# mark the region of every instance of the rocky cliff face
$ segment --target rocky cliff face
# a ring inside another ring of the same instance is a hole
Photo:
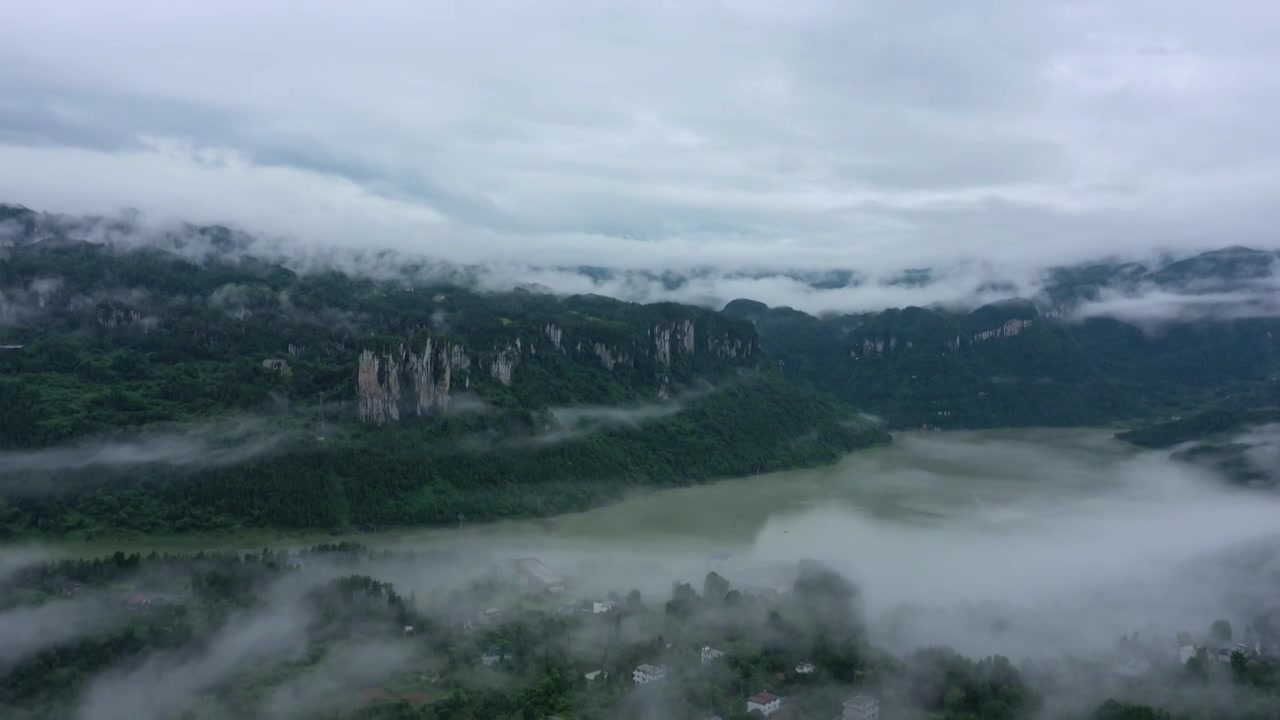
[[[981,342],[993,339],[1006,338],[1017,336],[1032,325],[1033,321],[1028,319],[1009,319],[998,327],[977,333],[973,335],[973,342]]]
[[[457,374],[461,376],[463,387],[469,386],[472,360],[462,346],[449,342],[438,342],[428,337],[420,353],[401,345],[392,351],[379,354],[367,349],[362,351],[358,361],[356,385],[357,399],[357,415],[362,421],[382,424],[400,420],[402,405],[402,383],[411,389],[409,409],[420,416],[436,409],[447,410]]]
[[[668,399],[674,382],[692,379],[674,360],[701,354],[736,365],[753,360],[757,350],[754,338],[708,329],[699,348],[699,329],[691,318],[653,324],[642,337],[623,343],[602,341],[588,337],[569,339],[564,328],[550,322],[528,338],[514,337],[485,351],[472,351],[459,342],[428,339],[418,352],[403,345],[380,352],[366,348],[360,353],[356,372],[357,414],[361,421],[380,424],[399,421],[405,412],[421,415],[448,408],[451,394],[457,387],[470,388],[473,382],[494,382],[508,387],[520,382],[521,366],[547,361],[553,356],[568,356],[571,361],[599,366],[610,372],[637,371],[653,379],[650,391],[659,399]],[[484,376],[472,374],[477,367]]]
[[[364,350],[359,356],[357,376],[357,412],[361,421],[381,424],[400,420],[399,406],[400,396],[399,373],[389,353],[379,357],[370,350]]]

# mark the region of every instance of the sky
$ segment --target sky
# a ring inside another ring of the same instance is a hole
[[[153,218],[225,223],[302,242],[407,249],[459,262],[494,260],[638,267],[903,268],[970,259],[1039,266],[1107,255],[1230,245],[1274,246],[1280,186],[1280,73],[1280,15],[1267,0],[968,0],[962,3],[913,0],[815,0],[410,1],[274,3],[168,3],[137,0],[69,0],[37,6],[0,0],[0,200],[56,212],[109,212],[129,206]]]

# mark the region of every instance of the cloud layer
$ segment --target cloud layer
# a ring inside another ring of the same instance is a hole
[[[104,212],[131,205],[156,216],[222,223],[328,243],[394,246],[465,262],[518,258],[535,264],[902,268],[983,255],[1017,266],[1062,262],[1118,251],[1273,243],[1280,138],[1269,119],[1280,98],[1274,66],[1279,18],[1263,0],[1106,3],[1102,0],[979,0],[958,5],[889,0],[858,2],[670,2],[425,4],[394,0],[358,5],[322,0],[301,16],[241,0],[196,7],[129,0],[73,0],[36,12],[2,13],[8,31],[0,62],[0,166],[23,169],[0,177],[0,198],[50,210]]]

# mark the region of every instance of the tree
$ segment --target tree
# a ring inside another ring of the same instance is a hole
[[[1093,715],[1093,720],[1171,720],[1172,716],[1166,711],[1148,706],[1117,702],[1113,699],[1109,699],[1096,709]]]
[[[707,574],[704,579],[704,583],[703,594],[704,598],[711,600],[719,600],[725,598],[730,590],[730,583],[716,572],[712,571]]]
[[[1248,668],[1249,662],[1247,657],[1244,653],[1238,652],[1232,652],[1230,659],[1230,667],[1234,681],[1240,684],[1246,684],[1249,680],[1249,675]]]
[[[698,603],[698,596],[689,583],[677,583],[673,585],[672,598],[666,605],[665,610],[668,615],[683,618],[690,618]]]
[[[1213,622],[1210,629],[1210,635],[1216,641],[1222,644],[1229,643],[1232,639],[1232,628],[1229,622],[1224,619],[1220,619]]]

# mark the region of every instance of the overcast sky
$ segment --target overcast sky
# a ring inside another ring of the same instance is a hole
[[[1273,246],[1279,205],[1280,16],[1271,0],[857,0],[629,1],[344,0],[180,2],[63,0],[42,4],[0,2],[0,199],[54,212],[103,212],[129,206],[155,217],[217,222],[319,242],[396,246],[464,262],[492,258],[630,266],[727,265],[872,268],[930,265],[956,255],[1037,264],[1116,252],[1245,244]]]

